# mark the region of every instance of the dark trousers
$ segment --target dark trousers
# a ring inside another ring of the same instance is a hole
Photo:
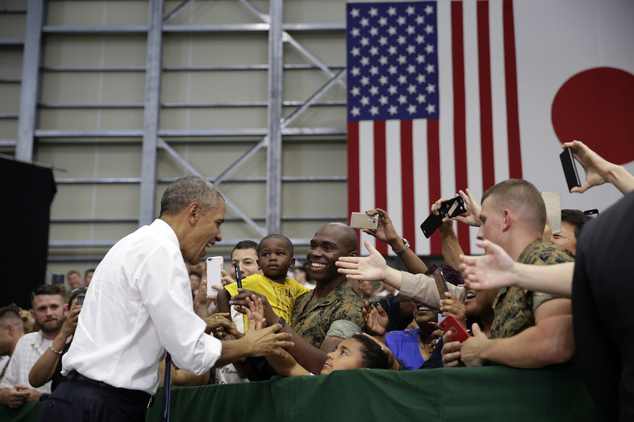
[[[90,380],[69,376],[69,380],[63,381],[43,404],[39,417],[39,422],[106,422],[110,421],[121,422],[144,422],[149,394],[131,390],[118,389],[105,384]],[[146,395],[147,399],[144,404],[143,399]]]

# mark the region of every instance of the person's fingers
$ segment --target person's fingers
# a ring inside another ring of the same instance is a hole
[[[336,262],[337,266],[343,267],[350,268],[356,267],[356,264],[363,258],[359,257],[342,256],[341,255]]]
[[[371,236],[376,237],[376,230],[364,229],[362,229],[363,232]]]
[[[456,353],[449,354],[444,356],[443,358],[443,362],[445,367],[457,367],[459,364],[460,352],[456,352]]]
[[[374,247],[369,240],[366,239],[364,242],[364,245],[367,250],[371,255],[374,253],[378,253],[376,249]]]

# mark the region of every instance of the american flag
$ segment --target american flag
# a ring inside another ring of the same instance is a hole
[[[430,213],[431,204],[442,197],[449,198],[468,187],[479,201],[485,189],[502,180],[522,177],[519,137],[512,0],[468,1],[347,3],[348,125],[348,212],[363,211],[377,207],[387,210],[397,231],[410,242],[411,247],[418,255],[441,254],[440,234],[436,232],[428,241],[418,227]],[[458,224],[458,237],[464,252],[470,254],[477,230]],[[393,252],[380,241],[376,248],[384,255]],[[375,243],[373,238],[361,233],[362,240],[367,238]]]

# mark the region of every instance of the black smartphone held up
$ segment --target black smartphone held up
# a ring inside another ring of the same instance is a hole
[[[77,305],[79,306],[83,305],[85,297],[85,295],[79,295],[77,298]]]
[[[442,223],[442,221],[445,217],[450,218],[454,218],[454,217],[467,212],[462,196],[456,196],[456,197],[441,203],[441,207],[438,215],[433,213],[422,223],[420,227],[426,238],[429,238]]]
[[[63,285],[65,276],[64,274],[58,274],[54,273],[53,275],[52,273],[52,284],[55,285]]]
[[[592,218],[596,218],[599,214],[599,213],[598,209],[592,209],[584,211],[584,215],[585,215]]]
[[[240,272],[240,267],[238,262],[236,261],[233,262],[233,263],[236,276],[237,285],[240,290],[242,287],[242,280]]]
[[[574,187],[577,187],[581,185],[581,183],[577,169],[575,160],[572,154],[572,148],[567,148],[560,154],[560,158],[568,187],[570,192]]]

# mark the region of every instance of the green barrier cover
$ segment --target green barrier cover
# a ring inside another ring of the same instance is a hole
[[[226,385],[215,385],[200,387],[172,387],[171,421],[202,422],[265,422],[269,421],[290,422],[330,421],[365,422],[369,420],[430,421],[446,422],[463,421],[506,421],[519,422],[549,421],[594,422],[603,420],[583,384],[578,365],[572,363],[536,370],[524,370],[498,366],[475,368],[449,368],[401,372],[359,369],[334,372],[326,376],[310,376],[287,378],[274,377],[271,381]],[[37,421],[39,410],[45,402],[28,404],[17,410],[0,407],[0,422]],[[157,399],[145,418],[147,422],[161,421],[162,387],[157,392]]]

